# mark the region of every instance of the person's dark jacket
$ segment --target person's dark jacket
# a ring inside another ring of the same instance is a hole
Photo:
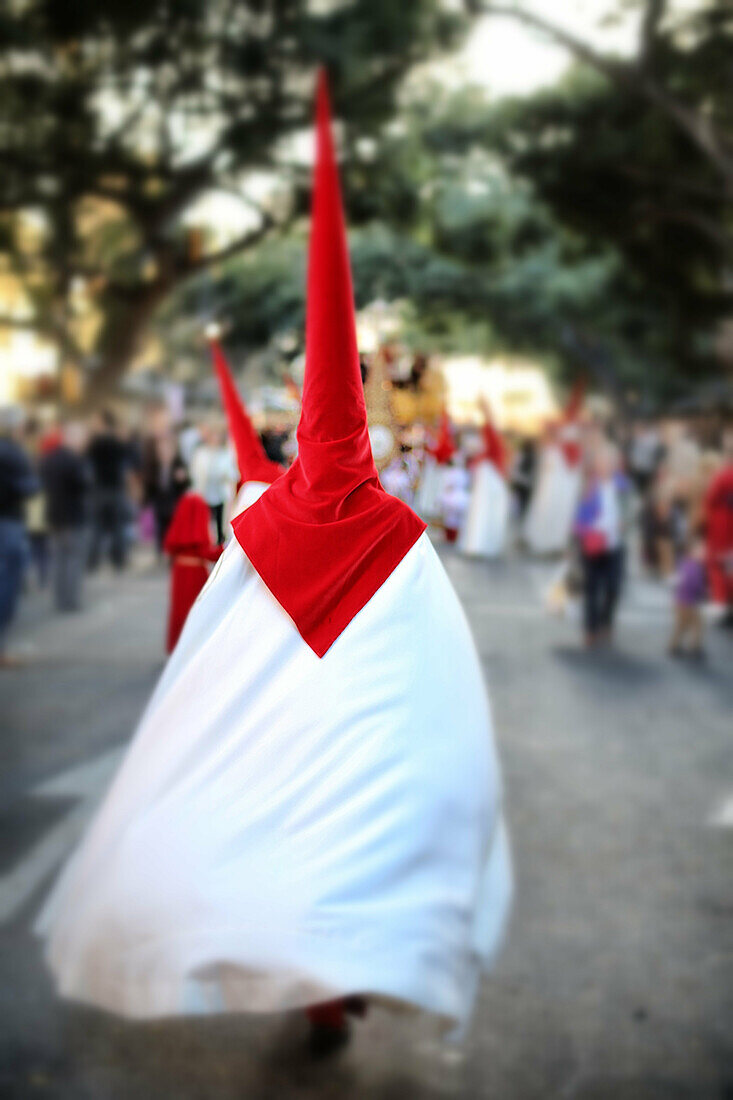
[[[88,516],[88,503],[90,490],[93,482],[93,474],[89,463],[84,457],[62,445],[47,454],[41,461],[40,471],[46,494],[46,512],[49,526],[55,530],[79,527],[86,523]]]
[[[38,491],[40,486],[29,459],[21,446],[12,438],[0,437],[0,519],[22,521],[24,501]]]
[[[88,456],[93,470],[95,487],[105,490],[122,490],[125,485],[125,478],[128,471],[134,464],[131,448],[124,442],[111,432],[97,434],[91,441],[88,448]]]

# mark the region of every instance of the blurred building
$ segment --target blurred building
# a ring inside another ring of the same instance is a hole
[[[459,423],[480,423],[481,414],[478,402],[481,396],[488,401],[498,426],[503,430],[532,435],[537,433],[545,422],[558,414],[558,407],[545,371],[541,366],[530,361],[513,357],[501,357],[486,359],[476,356],[446,357],[441,364],[447,387],[449,411],[453,420]]]

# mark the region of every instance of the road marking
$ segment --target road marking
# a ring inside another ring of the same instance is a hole
[[[711,827],[720,828],[733,828],[733,796],[729,796],[718,808],[709,819],[708,823]]]
[[[78,839],[97,805],[99,799],[119,764],[124,748],[119,746],[91,760],[67,770],[33,788],[30,795],[43,798],[74,797],[79,801],[68,814],[55,826],[6,874],[0,878],[0,923],[10,920],[18,913],[49,874],[59,865]]]

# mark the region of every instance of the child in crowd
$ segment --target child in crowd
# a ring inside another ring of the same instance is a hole
[[[706,592],[705,549],[703,539],[698,535],[694,535],[690,540],[676,573],[674,585],[675,613],[674,626],[668,652],[673,656],[681,656],[687,654],[696,659],[701,659],[705,656],[702,643],[703,623],[701,608]],[[689,640],[689,649],[684,645]]]

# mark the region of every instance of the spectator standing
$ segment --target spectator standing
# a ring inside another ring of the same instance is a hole
[[[623,566],[622,531],[622,516],[618,482],[614,468],[616,464],[613,449],[604,441],[588,459],[581,498],[575,515],[574,532],[578,543],[582,563],[585,643],[588,648],[611,641],[615,614],[621,587]]]
[[[628,453],[629,471],[639,494],[644,498],[654,477],[661,455],[662,447],[658,432],[652,424],[636,423],[634,427]]]
[[[512,491],[517,503],[517,512],[520,522],[524,519],[530,499],[534,490],[537,459],[535,442],[531,439],[525,438],[517,449],[512,466],[510,478]]]
[[[42,459],[40,470],[46,494],[48,522],[51,532],[53,581],[56,610],[67,612],[81,610],[83,581],[87,558],[89,499],[93,481],[91,466],[84,454],[86,439],[83,427],[78,422],[65,425],[61,444]]]
[[[225,435],[221,430],[213,426],[207,426],[202,433],[203,441],[194,453],[191,466],[191,478],[193,490],[205,499],[209,506],[216,533],[215,540],[218,545],[224,542],[225,526],[224,522],[225,506],[232,496],[237,480],[237,472],[231,451],[225,444]]]
[[[28,543],[24,520],[24,507],[28,498],[38,491],[39,483],[30,461],[20,443],[23,419],[21,411],[13,407],[0,408],[0,669],[17,666],[18,661],[7,652],[7,639],[10,625],[14,617],[22,585],[25,566],[28,558]]]
[[[30,553],[30,563],[35,574],[39,588],[44,589],[48,582],[50,567],[50,540],[46,514],[46,500],[44,488],[39,484],[39,490],[27,499],[25,506],[25,517]],[[29,424],[26,429],[26,442],[27,450],[36,470],[43,454],[57,445],[59,440],[51,434],[49,443],[45,442],[49,437],[48,433],[44,436],[37,424]]]
[[[105,545],[109,541],[111,560],[116,569],[121,569],[125,566],[127,548],[125,527],[127,519],[126,480],[131,464],[130,446],[120,437],[116,415],[107,409],[101,414],[99,425],[91,440],[88,450],[88,456],[92,468],[94,483],[92,498],[92,527],[89,563],[91,568],[97,568]]]
[[[687,653],[693,658],[702,659],[704,655],[702,640],[703,632],[703,621],[701,609],[706,593],[705,547],[702,538],[694,535],[679,565],[675,579],[675,616],[674,627],[668,650],[672,656],[681,656]],[[686,649],[685,644],[689,639],[690,647]]]
[[[165,536],[178,501],[188,484],[188,474],[186,466],[176,448],[174,439],[169,433],[158,436],[151,436],[144,442],[142,462],[143,501],[145,506],[151,508],[154,516],[156,543],[158,554],[162,553]]]

